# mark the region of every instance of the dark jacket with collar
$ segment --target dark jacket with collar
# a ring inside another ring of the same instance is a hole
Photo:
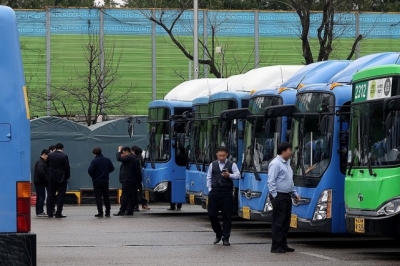
[[[61,151],[56,151],[54,152],[49,154],[47,161],[48,161],[49,173],[49,182],[59,183],[68,182],[68,181],[70,177],[70,169],[69,160],[67,155]]]
[[[88,169],[88,173],[92,179],[93,183],[99,183],[108,182],[109,180],[109,174],[114,171],[114,167],[110,159],[106,157],[103,156],[103,154],[99,154],[93,159]]]
[[[47,186],[48,184],[48,168],[47,163],[44,159],[40,157],[38,161],[36,163],[34,169],[34,181],[35,185],[43,186]]]
[[[119,178],[120,183],[129,182],[137,182],[138,177],[139,179],[141,169],[140,168],[140,164],[139,160],[135,158],[135,156],[131,154],[126,156],[120,156],[122,155],[119,151],[116,155],[117,161],[121,162]]]

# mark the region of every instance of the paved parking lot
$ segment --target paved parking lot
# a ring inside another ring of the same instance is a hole
[[[389,239],[374,237],[334,236],[307,232],[291,231],[289,235],[291,246],[297,249],[295,253],[273,254],[269,252],[271,242],[270,237],[270,225],[263,223],[244,221],[238,218],[234,219],[230,248],[220,245],[214,246],[212,242],[214,238],[206,213],[198,206],[184,205],[182,212],[166,212],[167,205],[150,205],[152,210],[138,213],[133,217],[116,217],[99,219],[94,217],[97,209],[93,206],[66,206],[64,213],[68,217],[64,219],[37,218],[33,216],[32,223],[33,230],[38,236],[38,265],[144,265],[196,265],[200,264],[211,265],[269,265],[274,266],[289,265],[293,266],[312,265],[386,265],[400,265],[400,243]],[[117,211],[117,206],[113,206],[113,210]]]

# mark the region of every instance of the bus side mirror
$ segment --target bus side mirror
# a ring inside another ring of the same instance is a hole
[[[321,113],[325,113],[328,112],[328,108],[329,109],[327,104],[326,103],[322,103],[317,106],[317,110],[316,111],[321,114]]]
[[[192,124],[193,121],[188,121],[185,127],[185,135],[188,136],[190,135],[190,131]]]
[[[395,97],[387,98],[385,99],[383,105],[383,109],[385,112],[392,111],[396,111],[400,110],[400,96],[393,96]]]
[[[390,112],[387,117],[385,123],[385,129],[388,136],[392,127],[392,112]]]

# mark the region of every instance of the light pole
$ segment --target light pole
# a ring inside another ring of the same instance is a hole
[[[198,0],[194,0],[193,4],[193,8],[194,16],[193,15],[194,21],[194,35],[193,37],[194,41],[193,45],[194,51],[193,59],[194,63],[194,79],[198,79]]]

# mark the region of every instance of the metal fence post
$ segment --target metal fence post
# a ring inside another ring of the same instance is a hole
[[[153,101],[157,99],[156,84],[157,75],[156,68],[156,26],[155,22],[152,22],[152,99]],[[155,18],[156,14],[156,10],[154,9],[152,9],[152,17]]]
[[[50,8],[46,8],[46,20],[45,24],[46,32],[46,112],[47,116],[51,116],[51,48],[50,50],[51,44],[50,40],[51,36],[51,27],[50,23],[51,23],[50,17],[51,13],[50,12]]]
[[[203,45],[204,43],[203,52],[203,60],[207,60],[208,58],[207,52],[206,51],[208,39],[208,14],[207,10],[203,10]],[[208,73],[209,69],[208,70],[208,65],[204,64],[203,67],[203,77],[206,78],[208,77]]]
[[[101,7],[99,10],[99,30],[100,60],[100,84],[101,88],[100,101],[100,114],[101,116],[105,114],[104,105],[104,93],[105,75],[104,71],[105,63],[104,39],[104,11]]]
[[[194,5],[193,10],[194,14],[193,18],[194,22],[193,46],[194,50],[193,60],[194,66],[194,79],[198,79],[198,36],[198,0],[194,0],[193,5]]]
[[[355,38],[357,38],[360,34],[360,13],[358,10],[355,12],[355,16],[356,22],[355,20],[356,28],[356,34]],[[359,41],[356,45],[355,54],[355,59],[358,59],[360,56],[360,43]]]
[[[259,66],[259,12],[258,10],[254,10],[254,54],[255,58],[254,64],[254,68],[258,68]]]

